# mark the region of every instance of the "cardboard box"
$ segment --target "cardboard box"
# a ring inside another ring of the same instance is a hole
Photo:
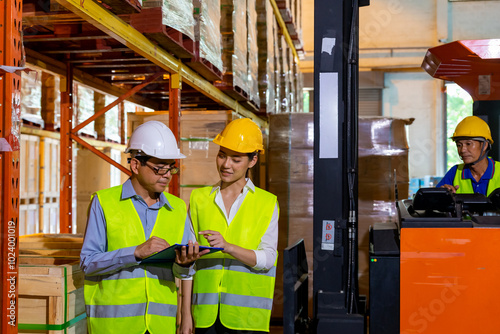
[[[314,151],[311,149],[278,149],[270,148],[268,156],[268,179],[270,183],[277,182],[299,182],[308,183],[313,182],[314,168]]]
[[[406,126],[412,123],[414,119],[399,119],[383,117],[360,117],[358,121],[358,127],[359,135],[358,140],[359,154],[360,156],[369,155],[393,155],[397,153],[395,152],[409,150],[408,141],[407,137]]]
[[[406,150],[400,154],[391,156],[360,156],[358,162],[358,181],[360,184],[365,182],[394,184],[395,180],[400,183],[403,182],[409,182],[408,155],[408,151]]]
[[[219,181],[219,176],[216,165],[216,157],[219,151],[219,146],[210,141],[191,141],[187,140],[181,142],[181,152],[187,157],[181,160],[180,181],[182,185],[212,185]]]

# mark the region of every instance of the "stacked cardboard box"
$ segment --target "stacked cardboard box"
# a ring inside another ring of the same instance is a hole
[[[20,183],[20,211],[19,220],[20,218],[19,231],[20,235],[37,233],[39,228],[39,193],[40,171],[39,166],[40,154],[39,150],[40,146],[40,137],[31,135],[21,135],[21,146]]]
[[[259,69],[259,49],[257,35],[257,13],[256,0],[247,0],[247,28],[248,34],[247,41],[248,59],[247,74],[246,78],[247,82],[249,97],[249,101],[254,104],[258,108],[260,108],[259,85],[258,79]]]
[[[241,101],[248,100],[248,93],[249,89],[247,85],[248,63],[248,56],[247,51],[248,45],[247,16],[246,18],[247,6],[247,1],[229,0],[221,0],[221,19],[220,28],[222,36],[222,57],[224,77],[222,81],[215,81],[215,86],[223,90],[234,98]]]
[[[218,173],[215,164],[215,160],[219,147],[211,141],[224,129],[224,128],[230,121],[237,118],[234,112],[226,110],[184,110],[181,112],[180,143],[180,150],[187,158],[179,160],[180,166],[180,196],[187,204],[192,190],[203,186],[215,184],[219,179]],[[131,134],[136,127],[145,122],[152,120],[160,121],[169,126],[169,116],[168,111],[157,111],[154,113],[128,113],[128,133]]]
[[[209,81],[221,80],[222,76],[223,67],[222,60],[222,45],[220,29],[221,11],[220,0],[207,1],[197,0],[193,0],[194,12],[194,17],[196,22],[194,34],[197,47],[195,57],[190,61],[186,63]]]
[[[412,120],[377,117],[361,117],[358,124],[359,134],[358,151],[359,155],[358,170],[358,235],[359,257],[359,277],[360,293],[368,296],[368,264],[369,230],[370,226],[379,222],[395,222],[397,218],[396,205],[396,188],[399,200],[408,198],[409,181],[408,160],[408,153],[409,149],[406,129]]]
[[[182,112],[181,119],[181,152],[186,155],[186,159],[181,160],[180,182],[181,188],[180,197],[188,204],[190,196],[192,190],[203,186],[212,185],[219,181],[219,177],[215,160],[220,147],[212,141],[236,115],[229,111],[205,111],[187,110]]]
[[[297,63],[292,61],[292,85],[291,94],[294,95],[295,93],[295,112],[304,112],[304,106],[303,89],[304,87],[303,76]]]
[[[282,34],[277,37],[276,50],[277,54],[276,79],[276,84],[277,112],[285,113],[292,112],[297,112],[303,108],[298,108],[298,102],[300,99],[300,106],[302,103],[302,91],[296,90],[299,88],[297,82],[301,74],[299,69],[295,62],[292,50],[287,43],[285,38]]]
[[[313,127],[313,114],[307,113],[270,114],[269,123],[268,190],[277,195],[280,207],[278,253],[282,253],[284,249],[303,237],[308,258],[309,272],[309,309],[312,313],[312,295],[313,213],[313,144],[314,140]],[[283,258],[279,255],[275,295],[272,318],[281,318],[283,310]]]
[[[77,226],[76,231],[79,233],[84,233],[86,228],[88,210],[91,200],[92,195],[97,191],[122,184],[128,177],[111,164],[87,149],[79,148],[77,151],[77,160],[75,172],[81,175],[85,175],[85,177],[79,177],[74,185],[76,190],[76,200],[77,204],[76,211],[80,214],[77,215]],[[115,148],[106,147],[102,148],[98,148],[101,152],[120,164],[128,167],[127,160],[127,156],[124,152],[124,148]]]

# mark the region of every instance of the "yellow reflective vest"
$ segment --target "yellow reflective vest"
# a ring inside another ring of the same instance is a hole
[[[143,334],[147,330],[152,334],[176,333],[177,294],[174,276],[170,267],[135,265],[107,275],[85,276],[84,293],[87,315],[89,333],[115,334]],[[118,186],[96,192],[106,220],[108,251],[112,251],[122,248],[138,245],[146,241],[143,227],[131,199],[121,200],[122,186]],[[151,236],[157,236],[172,244],[181,242],[183,236],[186,216],[186,205],[182,200],[168,193],[164,193],[173,210],[165,206],[159,209],[158,214]]]
[[[461,176],[463,175],[464,164],[458,164],[457,168],[453,183],[454,186],[459,185],[459,188],[457,189],[457,193],[469,193],[473,195],[474,191],[471,180],[466,178],[465,179]],[[500,188],[500,162],[495,161],[493,168],[493,174],[491,179],[489,180],[486,195],[489,196],[495,189]]]
[[[269,331],[269,326],[273,299],[276,270],[276,264],[269,270],[258,271],[227,254],[221,252],[217,252],[204,256],[196,261],[196,272],[193,285],[193,315],[196,328],[208,328],[214,324],[218,313],[222,324],[227,328],[238,330]],[[192,191],[190,202],[190,212],[195,234],[198,238],[199,245],[209,245],[204,237],[198,235],[198,231],[213,230],[220,232],[226,241],[247,249],[257,249],[262,237],[267,230],[277,203],[276,196],[259,188],[255,188],[255,192],[249,191],[246,195],[242,204],[229,227],[224,214],[215,202],[216,191],[212,191],[212,187],[206,187]]]

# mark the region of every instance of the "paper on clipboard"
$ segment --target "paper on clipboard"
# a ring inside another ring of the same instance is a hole
[[[179,249],[184,246],[188,247],[188,244],[175,244],[171,246],[144,259],[141,262],[141,264],[154,263],[158,263],[171,262],[175,261],[176,254],[175,249]],[[223,248],[203,246],[199,246],[199,251],[201,252],[204,250],[209,249],[211,253],[223,250]]]

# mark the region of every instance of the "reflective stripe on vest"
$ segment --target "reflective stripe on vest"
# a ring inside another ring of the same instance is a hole
[[[201,257],[196,263],[196,272],[193,289],[193,314],[197,327],[204,328],[210,327],[215,321],[218,313],[222,324],[229,329],[243,330],[269,331],[269,324],[273,299],[276,270],[276,265],[269,270],[258,271],[222,252],[217,252]],[[215,203],[215,191],[211,195],[212,186],[192,191],[191,197],[191,218],[196,236],[199,231],[211,229],[220,232],[224,237],[226,241],[247,249],[256,249],[268,227],[277,202],[274,195],[258,188],[253,192],[249,191],[246,196],[236,215],[228,227],[225,215]],[[201,237],[198,241],[202,245],[209,245],[205,238]],[[220,310],[217,309],[220,302]]]
[[[86,311],[89,317],[102,318],[118,318],[140,316],[144,316],[147,303],[141,303],[139,304],[117,305],[86,305]],[[148,313],[168,317],[176,317],[177,308],[176,305],[169,305],[154,303],[149,303]]]
[[[463,179],[462,177],[464,166],[464,164],[458,164],[457,168],[453,183],[454,186],[459,185],[459,188],[457,189],[457,193],[475,193],[473,188],[471,179]],[[500,162],[495,161],[493,168],[493,174],[492,178],[491,178],[488,183],[486,196],[490,195],[495,189],[500,188]]]
[[[139,265],[123,269],[115,273],[106,275],[86,276],[84,290],[85,299],[88,321],[89,333],[143,334],[147,329],[151,334],[162,333],[175,333],[176,324],[177,294],[174,277],[170,266],[163,267]],[[145,234],[139,217],[131,200],[121,200],[122,186],[96,192],[106,220],[108,251],[112,251],[122,248],[138,245],[146,241]],[[186,207],[184,201],[165,192],[166,197],[173,209],[165,206],[159,209],[156,221],[151,236],[156,236],[166,240],[170,244],[181,242],[183,235],[186,216]]]
[[[108,275],[88,276],[84,279],[94,282],[99,282],[105,280],[112,280],[125,279],[140,278],[144,277],[144,270],[147,268],[146,274],[148,278],[168,281],[172,281],[175,279],[172,270],[164,270],[166,268],[149,266],[140,265],[135,267],[127,268],[123,269],[118,272]],[[169,266],[166,267],[169,268]]]

